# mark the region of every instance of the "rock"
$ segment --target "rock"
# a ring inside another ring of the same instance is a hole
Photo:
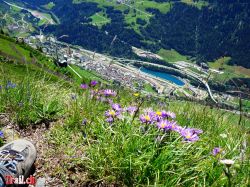
[[[38,178],[36,183],[35,187],[44,187],[45,185],[46,179],[44,178]]]
[[[4,139],[5,137],[6,143],[7,143],[20,138],[18,133],[13,129],[7,128],[9,127],[4,127],[2,130],[4,134]]]

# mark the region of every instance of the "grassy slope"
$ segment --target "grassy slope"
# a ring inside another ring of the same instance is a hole
[[[29,55],[29,51],[26,50],[17,45],[16,45],[12,42],[9,41],[2,38],[0,38],[0,51],[4,52],[7,55],[11,56],[20,60],[24,57],[27,61],[31,61],[31,59]]]
[[[228,61],[229,62],[231,58],[229,57],[222,57],[213,62],[210,62],[208,63],[210,68],[218,69],[221,68],[224,73],[224,74],[219,75],[217,74],[214,76],[215,80],[222,81],[226,81],[230,79],[231,78],[238,77],[242,77],[249,78],[250,76],[250,70],[240,66],[232,66],[228,65]]]
[[[189,62],[188,58],[187,57],[182,55],[173,49],[169,50],[162,49],[158,52],[158,56],[159,55],[165,60],[168,62],[172,62],[183,61]]]
[[[92,24],[97,26],[100,27],[111,22],[111,20],[103,13],[105,12],[99,12],[91,16],[92,22]]]
[[[184,102],[161,98],[157,99],[142,96],[137,98],[128,90],[115,88],[119,96],[111,98],[115,103],[119,103],[123,107],[131,105],[137,106],[144,97],[144,101],[138,113],[134,117],[123,112],[124,118],[115,118],[115,122],[112,126],[106,122],[105,111],[110,109],[110,105],[96,97],[92,98],[89,90],[81,90],[78,85],[71,83],[66,84],[61,79],[43,71],[36,66],[31,65],[7,63],[0,62],[0,83],[2,87],[0,94],[0,112],[8,112],[14,121],[22,126],[43,121],[55,120],[51,129],[46,132],[46,138],[51,148],[47,150],[47,154],[43,166],[48,175],[58,178],[65,186],[76,186],[89,181],[93,183],[100,181],[106,184],[115,184],[119,186],[128,185],[185,186],[203,185],[208,186],[219,186],[228,185],[228,180],[223,171],[223,164],[219,163],[218,158],[235,159],[235,165],[230,168],[232,174],[231,179],[232,185],[248,186],[250,178],[249,161],[249,134],[247,134],[249,121],[243,117],[241,125],[237,125],[239,116],[226,112],[189,102]],[[176,113],[177,117],[175,120],[182,126],[195,127],[203,130],[199,141],[192,143],[183,142],[181,137],[175,132],[164,133],[153,125],[142,124],[139,119],[139,114],[143,114],[143,108],[151,107],[155,110],[169,110]],[[215,157],[211,155],[211,150],[217,146],[223,148],[224,153]],[[243,161],[239,156],[243,141],[247,143]],[[5,89],[8,80],[17,85],[13,88]],[[98,86],[90,90],[103,89]],[[85,118],[87,123],[82,123]],[[56,164],[59,159],[61,164]]]
[[[197,7],[198,9],[202,9],[202,8],[207,6],[210,4],[206,1],[200,0],[197,2],[196,2],[192,0],[181,0],[181,2],[186,3],[188,5]]]
[[[44,8],[48,10],[54,9],[52,8],[56,5],[55,4],[54,2],[49,2],[48,4],[41,6]]]

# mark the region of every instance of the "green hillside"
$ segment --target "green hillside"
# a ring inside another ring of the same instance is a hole
[[[92,74],[82,73],[85,79],[81,80],[74,77],[69,71],[60,69],[53,64],[49,58],[45,57],[41,53],[15,41],[5,36],[1,36],[0,79],[0,115],[5,114],[6,118],[14,124],[13,130],[21,134],[20,136],[34,141],[38,149],[35,178],[45,177],[49,186],[82,186],[86,185],[131,186],[249,186],[250,176],[250,152],[249,119],[234,114],[230,112],[212,108],[187,101],[179,101],[169,98],[155,98],[141,94],[135,94],[130,90],[105,84],[101,78],[96,85],[88,81],[98,78]],[[0,120],[1,128],[5,129],[7,123]],[[13,46],[17,51],[12,53],[9,46]],[[5,133],[5,139],[1,139],[2,143],[9,137]],[[32,58],[24,62],[22,57]],[[228,163],[227,159],[233,160],[232,164]],[[217,146],[217,153],[212,151]],[[84,80],[86,85],[80,85]],[[74,67],[78,72],[82,71]]]

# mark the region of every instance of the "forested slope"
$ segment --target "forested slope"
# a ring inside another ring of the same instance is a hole
[[[68,34],[69,38],[63,38],[64,41],[80,45],[95,51],[111,53],[112,55],[129,57],[133,56],[131,46],[148,49],[154,52],[158,52],[161,48],[168,49],[174,49],[182,54],[191,56],[199,62],[213,61],[223,56],[227,56],[231,57],[230,64],[234,64],[250,68],[250,52],[250,19],[249,15],[250,11],[250,3],[246,1],[230,0],[232,1],[220,0],[194,1],[163,0],[151,1],[146,1],[138,5],[136,1],[127,2],[128,5],[119,4],[114,1],[99,1],[95,0],[81,1],[66,0],[66,1],[53,0],[55,5],[51,10],[60,20],[60,24],[46,27],[45,32],[49,34],[52,33],[58,36],[64,34]],[[52,0],[42,0],[38,2],[34,0],[24,0],[26,1],[15,0],[16,4],[25,2],[25,6],[32,6],[32,8],[41,8]],[[100,26],[94,24],[92,15],[101,16],[110,21]],[[117,36],[115,42],[112,42],[115,36]]]

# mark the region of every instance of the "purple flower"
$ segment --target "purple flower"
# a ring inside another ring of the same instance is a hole
[[[81,87],[83,89],[88,89],[88,85],[86,84],[81,84],[80,88]]]
[[[140,120],[142,123],[151,124],[154,122],[154,114],[152,113],[147,113],[149,114],[144,114],[140,116]]]
[[[122,108],[119,104],[115,103],[113,104],[112,105],[112,109],[116,111],[122,111]]]
[[[6,89],[13,88],[17,87],[15,86],[17,85],[11,82],[12,81],[8,81],[6,87]]]
[[[120,111],[117,111],[113,109],[112,109],[110,110],[109,110],[105,112],[105,116],[107,117],[106,121],[110,123],[113,123],[115,119],[122,119],[123,116],[121,115]]]
[[[222,149],[218,147],[215,147],[212,152],[213,155],[215,156],[221,153],[222,153]]]
[[[133,106],[130,106],[126,108],[126,111],[131,115],[132,115],[137,111],[137,107]]]
[[[157,122],[158,122],[163,119],[167,117],[168,117],[167,112],[165,111],[157,111],[156,110],[155,115]]]
[[[114,121],[114,118],[112,117],[108,117],[106,120],[106,122],[111,123],[115,122]]]
[[[163,118],[168,117],[168,116],[167,112],[163,110],[164,111],[158,111],[154,113],[159,117]]]
[[[99,83],[95,80],[93,80],[90,82],[90,86],[94,87],[95,86]]]
[[[194,133],[198,135],[203,133],[203,130],[194,128],[190,128],[190,130]]]
[[[107,89],[103,91],[103,94],[106,96],[115,96],[118,94],[114,91],[109,89]]]
[[[158,128],[164,130],[168,129],[169,125],[170,127],[170,122],[167,120],[163,120],[159,122],[158,121],[157,126]]]
[[[105,112],[105,115],[108,117],[112,117],[113,118],[119,115],[119,112],[118,112],[114,110],[109,110]]]
[[[194,134],[192,130],[187,128],[188,129],[182,129],[181,132],[180,132],[184,139],[184,141],[194,142],[199,140],[199,138],[197,134],[195,132]]]
[[[166,117],[174,119],[176,118],[176,114],[172,112],[168,111],[167,113],[166,111]]]
[[[181,131],[184,129],[180,126],[176,124],[178,123],[174,121],[170,121],[172,122],[169,122],[169,124],[167,128],[168,129],[176,132],[181,133]]]
[[[4,138],[4,134],[1,130],[0,133],[0,138]]]

